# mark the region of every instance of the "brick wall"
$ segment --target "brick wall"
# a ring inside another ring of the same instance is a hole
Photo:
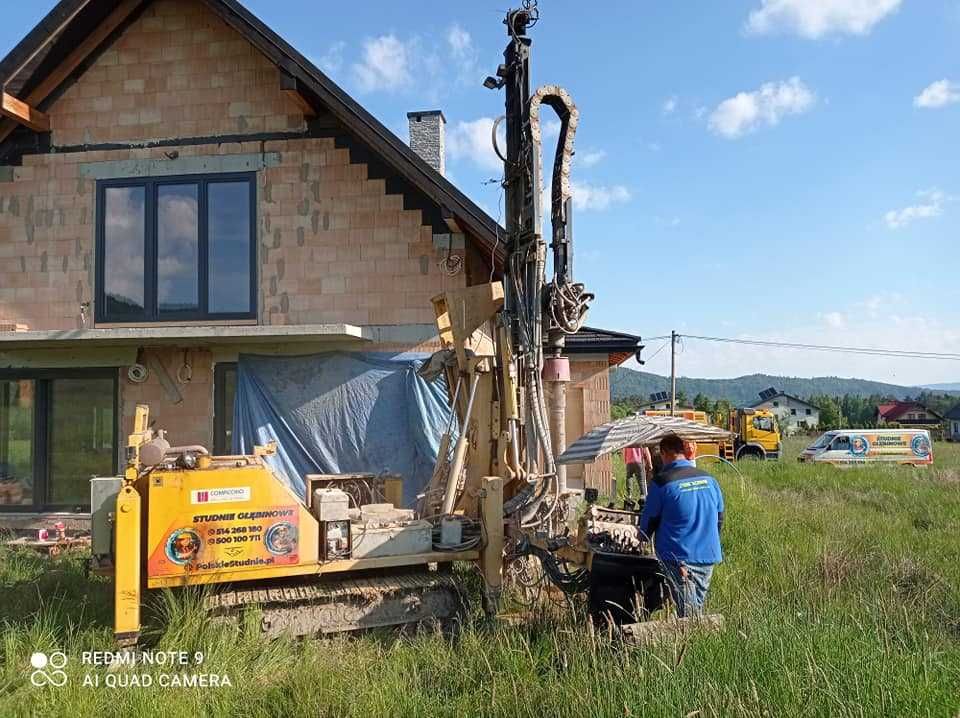
[[[419,210],[404,210],[402,196],[386,194],[384,180],[369,180],[366,164],[351,164],[348,150],[335,148],[333,139],[325,138],[120,150],[27,155],[10,182],[0,182],[0,322],[23,322],[31,329],[72,329],[80,326],[80,303],[94,301],[95,181],[81,178],[78,164],[114,160],[164,159],[175,150],[180,157],[279,152],[280,165],[258,172],[259,269],[261,322],[271,324],[316,323],[388,324],[433,323],[430,297],[445,289],[465,286],[465,270],[451,278],[437,265],[446,252],[437,252]],[[303,116],[280,90],[277,69],[197,0],[156,0],[49,109],[55,143],[139,141],[176,136],[195,136],[303,128]]]
[[[431,297],[449,288],[465,287],[465,272],[449,277],[437,264],[447,253],[434,251],[431,228],[423,225],[420,210],[403,210],[403,196],[386,194],[384,181],[368,179],[365,164],[349,164],[348,150],[335,148],[332,139],[265,142],[265,150],[282,151],[282,164],[261,172],[260,208],[263,311],[266,324],[341,322],[357,324],[413,324],[434,322]]]
[[[253,46],[197,0],[155,0],[49,109],[54,145],[70,145],[152,139],[303,129],[306,123],[295,103],[280,91],[277,68]]]
[[[571,360],[571,382],[569,386],[581,389],[583,393],[583,422],[584,432],[610,420],[610,403],[608,361],[604,358],[593,360]],[[604,456],[593,463],[585,465],[583,476],[586,487],[595,487],[606,493],[611,490],[613,477],[611,461],[609,456]],[[579,437],[567,436],[568,444]]]
[[[150,369],[146,382],[138,384],[128,381],[125,370],[120,371],[120,436],[123,441],[132,430],[136,404],[147,404],[150,408],[150,417],[156,428],[168,430],[170,445],[183,445],[200,444],[212,450],[213,432],[213,385],[212,358],[209,351],[193,349],[188,352],[187,359],[192,369],[192,379],[186,383],[181,383],[176,376],[184,361],[184,352],[180,349],[145,349],[142,360]],[[182,396],[182,401],[177,402],[161,384],[155,365],[156,360],[160,362]]]

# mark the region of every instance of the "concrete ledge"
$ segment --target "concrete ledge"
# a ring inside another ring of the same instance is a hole
[[[85,163],[79,164],[79,173],[82,178],[93,179],[116,179],[144,177],[241,172],[255,171],[280,165],[280,153],[276,152],[205,156],[192,156],[174,159],[157,159],[121,160]]]
[[[362,337],[366,340],[381,344],[409,344],[416,345],[437,338],[438,334],[437,326],[431,324],[411,324],[407,325],[362,325]]]
[[[161,346],[173,344],[188,344],[192,346],[204,346],[228,344],[312,342],[322,341],[369,340],[360,327],[348,324],[314,324],[310,325],[188,326],[162,326],[135,328],[86,329],[14,332],[0,332],[0,352],[18,349],[93,346],[121,346],[125,345],[146,346]]]

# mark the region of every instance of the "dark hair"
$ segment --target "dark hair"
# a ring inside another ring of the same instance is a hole
[[[678,455],[682,455],[684,452],[684,443],[682,439],[675,434],[670,434],[663,437],[659,443],[659,447],[662,452]]]

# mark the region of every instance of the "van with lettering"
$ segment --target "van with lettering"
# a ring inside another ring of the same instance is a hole
[[[842,467],[882,462],[918,466],[925,466],[933,464],[933,448],[928,430],[894,429],[854,429],[829,431],[823,434],[800,454],[798,461],[806,463],[827,463]]]

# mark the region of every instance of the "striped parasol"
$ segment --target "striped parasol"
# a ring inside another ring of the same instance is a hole
[[[618,451],[632,445],[655,446],[665,435],[674,434],[683,439],[699,442],[713,442],[733,439],[733,433],[718,427],[678,417],[664,416],[647,416],[638,414],[598,426],[569,445],[556,461],[561,464],[576,464],[591,463],[601,456]]]

